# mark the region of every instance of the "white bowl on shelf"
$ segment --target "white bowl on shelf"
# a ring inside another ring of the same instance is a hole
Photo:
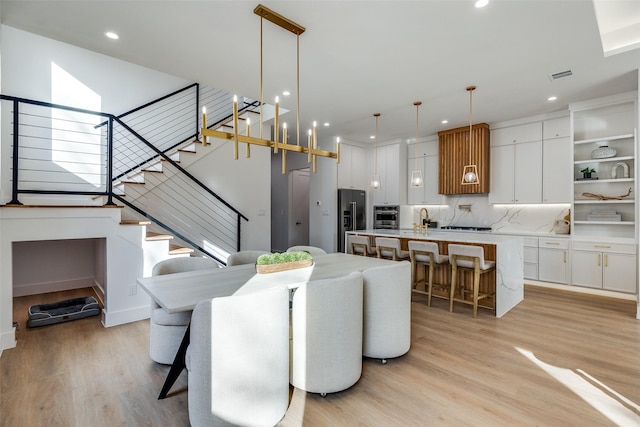
[[[594,159],[601,159],[615,157],[617,153],[616,149],[610,147],[606,145],[604,145],[596,149],[591,152],[591,157]]]

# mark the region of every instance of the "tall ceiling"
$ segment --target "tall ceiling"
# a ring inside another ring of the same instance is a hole
[[[343,140],[368,143],[376,125],[372,114],[379,111],[379,141],[414,138],[416,113],[413,101],[421,100],[419,136],[469,124],[469,95],[465,89],[469,84],[478,86],[473,96],[473,122],[493,123],[567,109],[569,103],[637,89],[640,49],[605,56],[592,0],[540,0],[534,1],[492,0],[486,8],[476,9],[472,0],[382,1],[348,1],[310,0],[302,1],[263,1],[265,6],[307,28],[300,38],[300,128],[307,129],[313,119],[331,126],[319,129],[319,140],[340,136]],[[260,99],[260,19],[253,11],[259,0],[214,1],[166,0],[0,1],[0,17],[3,24],[251,98]],[[263,100],[270,102],[279,94],[282,107],[293,111],[282,120],[294,123],[296,107],[296,36],[265,20],[263,24]],[[609,0],[630,13],[640,12],[638,0]],[[549,75],[571,69],[573,76],[553,81]],[[121,38],[114,42],[103,35],[107,31],[117,32]],[[281,96],[284,89],[292,91],[289,97]],[[546,99],[553,95],[558,99],[552,103]]]

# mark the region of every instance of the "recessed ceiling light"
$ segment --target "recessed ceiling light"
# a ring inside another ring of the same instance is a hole
[[[118,34],[114,32],[109,31],[105,33],[105,36],[113,40],[117,40],[119,39],[119,35]]]
[[[555,96],[551,96],[546,100],[550,101],[554,101],[557,100],[557,97]]]
[[[290,94],[291,93],[287,90],[286,90],[282,92],[283,96],[289,96]]]
[[[445,119],[441,121],[442,124],[446,124],[449,122],[447,121],[449,120]]]
[[[328,122],[324,122],[324,124],[322,124],[326,127],[329,127],[330,125],[330,123]]]
[[[375,135],[371,135],[370,138],[371,139],[375,139]]]
[[[475,5],[476,8],[481,8],[487,6],[489,2],[489,0],[477,0],[474,5]]]

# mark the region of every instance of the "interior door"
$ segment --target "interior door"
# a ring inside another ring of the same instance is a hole
[[[309,245],[309,191],[310,169],[306,168],[291,171],[289,175],[289,247],[297,245]]]

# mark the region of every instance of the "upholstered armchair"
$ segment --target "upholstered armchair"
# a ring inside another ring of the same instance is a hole
[[[347,389],[359,380],[362,370],[362,274],[358,271],[342,277],[312,281],[303,284],[297,288],[293,296],[291,316],[292,334],[292,360],[290,380],[293,386],[306,391],[323,395]]]
[[[387,358],[392,358],[400,356],[408,352],[411,342],[411,265],[407,260],[392,265],[369,268],[362,273],[364,282],[363,307],[364,312],[363,321],[363,356],[381,359],[384,364]]]
[[[156,302],[152,300],[150,318],[150,358],[156,362],[163,364],[172,364],[176,354],[191,318],[191,311],[170,314],[160,307]],[[205,269],[215,269],[221,266],[212,259],[200,257],[179,257],[164,260],[154,265],[152,272],[153,276]]]
[[[323,249],[318,247],[313,246],[309,246],[299,245],[297,246],[293,246],[287,249],[287,252],[300,251],[304,251],[309,252],[312,256],[312,257],[316,255],[323,255],[328,253]]]
[[[289,295],[288,288],[282,287],[249,294],[216,298],[200,302],[193,311],[190,333],[190,342],[186,357],[186,365],[188,372],[188,407],[191,426],[274,426],[284,417],[288,406],[289,394]]]
[[[246,264],[255,264],[258,257],[264,254],[268,254],[271,252],[256,250],[246,250],[244,251],[240,251],[229,255],[227,259],[227,266],[241,265]]]

